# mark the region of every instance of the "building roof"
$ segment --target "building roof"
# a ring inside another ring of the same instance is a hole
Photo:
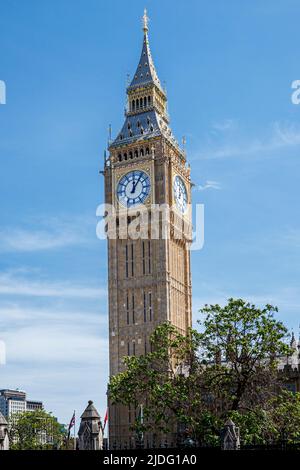
[[[148,36],[148,21],[147,12],[145,8],[143,19],[143,29],[144,33],[142,49],[140,59],[135,73],[131,83],[128,89],[133,89],[137,87],[144,86],[153,83],[164,93],[159,80],[154,64],[151,53]]]
[[[110,147],[115,147],[138,141],[142,142],[142,141],[162,135],[169,139],[176,147],[178,144],[169,126],[156,111],[154,109],[136,114],[127,116],[121,131]]]
[[[85,410],[81,416],[81,419],[87,419],[85,420],[94,419],[100,419],[100,416],[98,412],[93,404],[93,401],[89,400],[88,405]]]
[[[148,34],[144,34],[142,50],[139,62],[135,73],[128,90],[134,89],[134,88],[148,85],[152,83],[154,84],[164,93],[159,80],[154,64],[151,54],[148,36]]]

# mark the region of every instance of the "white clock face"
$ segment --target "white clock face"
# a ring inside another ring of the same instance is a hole
[[[185,213],[187,209],[188,199],[187,192],[185,184],[183,180],[180,176],[177,175],[174,179],[173,190],[174,188],[174,196],[177,208],[179,209],[181,213]]]
[[[120,203],[124,206],[128,208],[134,207],[144,203],[150,193],[151,188],[151,184],[149,175],[143,171],[139,170],[133,170],[124,175],[120,180],[117,187],[117,196]]]

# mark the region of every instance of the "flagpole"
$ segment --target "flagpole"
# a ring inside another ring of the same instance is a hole
[[[76,435],[75,431],[76,427],[76,418],[75,409],[74,411],[74,450],[76,450]]]

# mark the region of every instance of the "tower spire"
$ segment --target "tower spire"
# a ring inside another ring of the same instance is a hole
[[[116,147],[130,142],[149,139],[155,136],[159,136],[164,135],[168,141],[177,147],[180,151],[183,158],[185,158],[176,141],[169,126],[169,120],[167,108],[167,101],[166,90],[162,87],[155,68],[150,49],[148,34],[149,17],[145,8],[142,20],[143,40],[141,54],[136,71],[130,83],[127,83],[127,89],[126,91],[128,99],[125,115],[126,118],[122,128],[116,139],[110,144],[110,148]]]
[[[146,85],[153,84],[160,89],[163,94],[165,94],[159,80],[153,61],[151,54],[148,36],[148,29],[149,19],[146,8],[144,10],[144,14],[142,18],[142,27],[144,35],[143,40],[143,44],[140,58],[136,72],[128,88],[129,89],[140,87]]]
[[[145,35],[148,31],[148,26],[149,18],[147,14],[147,10],[145,7],[144,12],[144,14],[142,18],[143,26],[143,30]]]

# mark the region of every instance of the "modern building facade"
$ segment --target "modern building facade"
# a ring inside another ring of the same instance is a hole
[[[28,411],[33,411],[37,409],[43,409],[43,403],[40,401],[35,401],[27,400],[26,392],[18,390],[2,389],[0,392],[0,411],[3,415],[6,418],[10,417],[14,414],[23,412]]]
[[[42,410],[43,408],[43,402],[39,401],[26,400],[26,411],[31,411]]]
[[[191,325],[191,283],[190,260],[191,225],[190,216],[191,191],[190,168],[187,164],[185,151],[178,144],[171,131],[167,109],[167,97],[158,77],[151,55],[148,34],[148,19],[145,11],[143,19],[143,39],[141,55],[136,72],[127,90],[128,103],[123,126],[116,138],[109,143],[109,155],[105,159],[104,175],[105,179],[105,202],[115,207],[116,215],[117,235],[115,239],[108,237],[108,260],[110,375],[115,375],[123,370],[123,357],[130,355],[141,355],[150,351],[149,337],[158,324],[169,321],[184,334]],[[135,447],[135,438],[131,430],[137,410],[130,407],[112,406],[109,402],[109,435],[110,447]],[[136,239],[123,232],[135,219],[141,208],[146,208],[150,223],[147,230]],[[174,207],[167,224],[159,218],[159,231],[153,234],[154,219],[152,210],[155,205],[161,207]],[[181,226],[185,226],[184,233],[179,234]]]

